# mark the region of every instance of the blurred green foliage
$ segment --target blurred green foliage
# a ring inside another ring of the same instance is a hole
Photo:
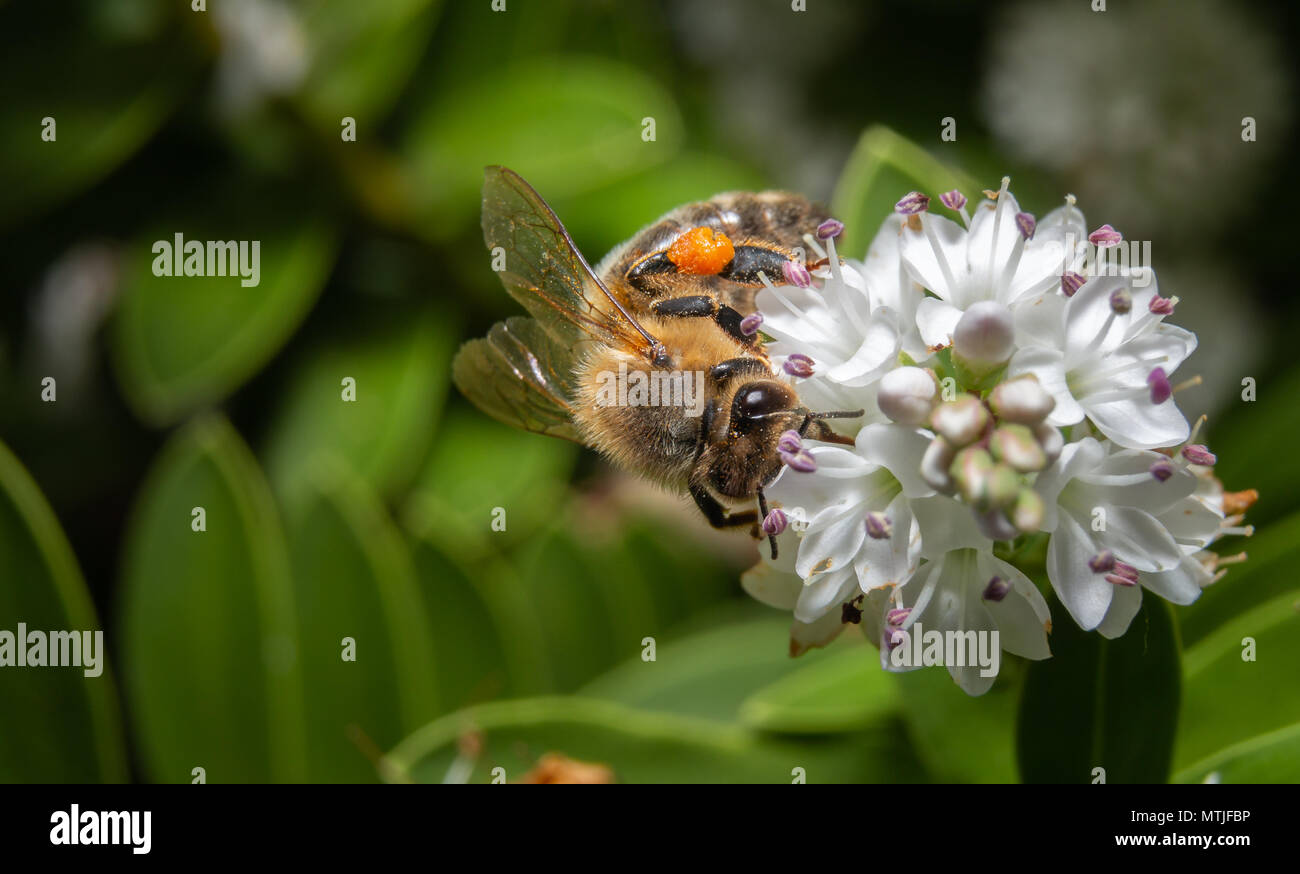
[[[788,621],[739,594],[740,552],[702,534],[692,508],[637,492],[576,446],[505,429],[448,392],[454,346],[515,309],[488,268],[478,229],[478,188],[485,163],[513,165],[549,199],[591,260],[669,208],[728,189],[795,188],[829,201],[847,225],[847,255],[863,249],[892,203],[909,189],[977,191],[1013,171],[1021,201],[1047,211],[1069,183],[997,156],[974,121],[967,71],[993,18],[983,4],[823,2],[824,15],[791,16],[782,2],[713,25],[684,13],[684,3],[510,2],[506,15],[481,4],[411,0],[212,3],[205,14],[162,0],[0,4],[0,65],[9,88],[0,121],[0,220],[9,293],[0,304],[0,627],[105,628],[113,666],[96,679],[70,671],[0,670],[0,780],[100,781],[250,781],[417,781],[517,779],[550,750],[608,765],[622,781],[850,782],[1082,780],[1097,757],[1113,764],[1110,780],[1300,780],[1296,509],[1300,466],[1274,442],[1296,424],[1300,371],[1274,367],[1260,378],[1259,403],[1238,405],[1209,431],[1229,488],[1261,487],[1252,560],[1172,615],[1150,597],[1133,633],[1111,644],[1057,625],[1053,660],[1030,667],[1010,659],[990,694],[970,700],[937,668],[896,677],[878,670],[878,654],[855,634],[795,661],[787,656]],[[154,277],[152,241],[185,238],[261,241],[261,282]],[[107,246],[112,276],[98,282],[79,245]],[[1261,278],[1289,269],[1289,253],[1252,252]],[[937,118],[962,114],[961,143],[937,141]],[[58,403],[39,401],[42,377],[58,379]],[[1259,661],[1240,659],[1241,638],[1258,640]],[[931,67],[914,63],[941,44],[949,56]],[[57,140],[42,141],[43,118],[57,120]],[[717,50],[697,50],[710,25]]]

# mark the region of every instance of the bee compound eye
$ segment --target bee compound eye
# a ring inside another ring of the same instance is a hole
[[[750,383],[741,387],[735,395],[734,408],[736,416],[749,419],[758,419],[774,413],[790,409],[790,401],[788,390],[780,384],[768,382],[766,383]]]

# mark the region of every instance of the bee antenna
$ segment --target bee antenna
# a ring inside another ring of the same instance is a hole
[[[757,488],[757,495],[760,512],[760,526],[767,517],[769,512],[768,505],[762,488]],[[772,560],[776,561],[778,553],[777,541],[775,535],[769,534],[768,537]]]
[[[865,415],[865,408],[851,411],[828,411],[817,413],[808,413],[809,420],[818,419],[845,418],[856,418]]]

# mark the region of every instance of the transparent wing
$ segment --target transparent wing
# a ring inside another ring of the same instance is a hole
[[[482,228],[489,251],[501,246],[505,253],[505,270],[499,274],[506,289],[561,346],[573,346],[591,338],[622,347],[648,348],[649,338],[604,289],[554,213],[530,185],[507,167],[487,167],[483,189]]]
[[[582,443],[572,423],[572,399],[575,390],[574,357],[571,350],[559,344],[534,318],[513,317],[494,325],[485,338],[471,340],[460,348],[453,363],[453,380],[461,392],[483,411],[502,422],[528,431],[555,436]]]

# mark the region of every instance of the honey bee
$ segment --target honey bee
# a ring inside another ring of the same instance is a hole
[[[793,385],[775,374],[759,335],[743,323],[765,278],[780,278],[804,236],[827,216],[803,197],[782,192],[728,193],[675,209],[608,254],[593,271],[551,208],[526,181],[508,168],[493,166],[486,169],[482,217],[483,236],[507,291],[531,314],[496,323],[485,337],[464,343],[454,360],[453,378],[460,391],[488,415],[518,428],[564,438],[598,450],[617,465],[691,497],[714,528],[749,526],[754,537],[769,511],[763,490],[782,470],[777,441],[788,429],[819,440],[852,443],[831,429],[825,419],[861,417],[863,410],[814,413],[803,406]],[[610,394],[618,379],[642,385],[638,393]],[[667,386],[668,402],[655,402],[654,384]],[[776,537],[768,536],[774,559],[777,552]]]

